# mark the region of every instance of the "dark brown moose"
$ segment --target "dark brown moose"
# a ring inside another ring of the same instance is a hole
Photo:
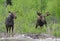
[[[46,17],[50,15],[49,12],[46,12],[46,15],[42,15],[42,13],[38,12],[37,11],[38,18],[37,16],[37,21],[35,29],[36,28],[39,26],[42,28],[43,25],[47,26]]]
[[[14,19],[16,19],[17,18],[15,13],[14,12],[10,12],[9,10],[9,16],[6,18],[5,23],[7,33],[11,33],[10,32],[11,29],[13,33],[14,27]]]
[[[12,0],[6,0],[6,4],[8,5],[12,5]]]

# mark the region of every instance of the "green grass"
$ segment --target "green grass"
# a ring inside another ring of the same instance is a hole
[[[54,32],[52,32],[54,36],[60,37],[60,24],[55,24],[54,27]]]
[[[35,24],[36,24],[37,15],[36,12],[38,10],[40,11],[40,7],[42,6],[40,5],[40,0],[37,0],[37,1],[36,0],[17,0],[17,1],[16,0],[12,0],[13,3],[13,6],[7,6],[6,8],[5,5],[4,5],[5,1],[4,0],[0,0],[0,32],[5,32],[5,23],[4,23],[7,16],[10,14],[8,14],[8,11],[15,11],[17,16],[17,19],[15,20],[15,25],[14,26],[16,27],[14,28],[15,33],[41,33],[42,32],[43,33],[43,32],[46,32],[46,27],[43,28],[41,31],[41,28],[37,28],[37,29],[35,29]],[[57,7],[55,7],[55,5],[54,5],[56,3],[56,0],[51,2],[51,1],[48,1],[48,3],[47,3],[48,6],[47,6],[47,8],[46,8],[45,13],[47,11],[51,12],[51,15],[54,10],[54,9],[53,9],[54,7],[57,8]],[[60,36],[60,33],[59,33],[60,31],[59,30],[56,30],[56,27],[57,29],[60,29],[59,27],[60,27],[59,23],[56,24],[54,25],[54,24],[51,24],[52,23],[48,24],[49,28],[54,28],[55,29],[55,31],[53,32],[53,35],[57,36],[57,35]],[[49,22],[49,21],[53,21],[49,19],[50,18],[50,16],[47,18],[47,21]],[[52,3],[50,4],[50,3]],[[51,4],[53,4],[51,5]]]

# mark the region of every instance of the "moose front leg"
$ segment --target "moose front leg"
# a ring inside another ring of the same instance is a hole
[[[14,24],[12,27],[12,37],[14,35],[13,30],[14,32]]]
[[[39,27],[38,26],[38,23],[36,23],[36,27],[35,28]]]
[[[6,30],[8,34],[8,28],[9,28],[6,24]]]

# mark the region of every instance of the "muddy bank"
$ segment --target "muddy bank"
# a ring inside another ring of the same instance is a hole
[[[4,33],[0,33],[0,41],[57,41],[55,40],[60,41],[60,38],[57,38],[48,34],[43,34],[45,33],[39,34],[13,34],[13,35],[11,34],[7,34],[7,35]]]

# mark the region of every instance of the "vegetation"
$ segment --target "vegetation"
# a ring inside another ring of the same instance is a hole
[[[12,0],[13,4],[13,6],[9,6],[9,4],[6,8],[5,4],[6,6],[5,1],[6,0],[0,0],[0,32],[5,32],[5,25],[4,21],[5,23],[5,18],[9,15],[8,12],[9,11],[15,11],[17,16],[17,19],[15,21],[15,27],[14,32],[17,33],[41,33],[42,32],[43,33],[44,32],[45,34],[46,30],[47,27],[43,26],[45,27],[41,30],[40,28],[36,29],[35,28],[35,27],[37,16],[36,12],[39,11],[43,10],[42,11],[42,13],[45,14],[46,12],[50,12],[51,15],[48,17],[47,16],[47,21],[49,29],[51,30],[52,30],[52,34],[56,36],[60,36],[60,30],[59,32],[60,28],[60,21],[59,23],[60,19],[59,20],[60,16],[60,0],[41,0],[43,1],[39,0],[19,0],[15,1],[17,0]],[[54,28],[54,32],[53,30]],[[51,29],[51,28],[52,28],[53,29]]]

